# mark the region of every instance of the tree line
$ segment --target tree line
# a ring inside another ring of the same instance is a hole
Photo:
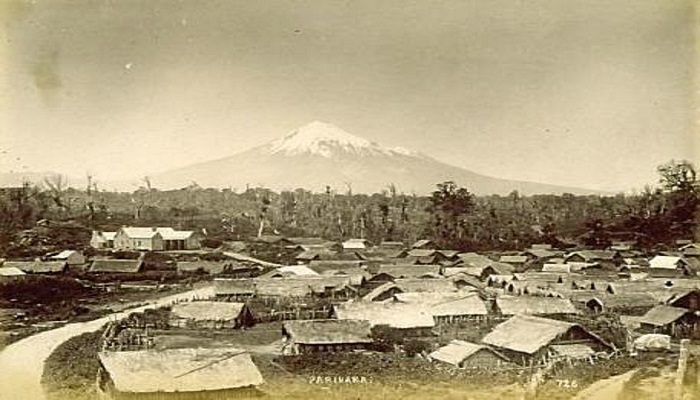
[[[60,177],[49,178],[40,184],[26,183],[20,187],[0,189],[0,250],[17,244],[17,234],[45,221],[61,224],[72,224],[87,229],[114,230],[123,225],[166,225],[181,229],[204,229],[211,240],[239,240],[263,234],[279,234],[289,236],[318,236],[333,240],[364,238],[376,243],[383,241],[411,242],[420,238],[431,238],[442,247],[463,250],[498,250],[519,249],[536,242],[564,245],[577,243],[602,248],[617,240],[637,240],[642,246],[669,245],[675,240],[698,237],[699,186],[694,165],[686,161],[672,161],[658,167],[659,182],[633,195],[618,194],[610,196],[565,194],[523,196],[515,190],[508,195],[476,196],[469,192],[468,182],[441,182],[429,196],[400,193],[393,184],[375,194],[342,193],[328,187],[321,194],[302,189],[278,192],[263,188],[249,188],[240,193],[227,189],[203,188],[194,183],[182,189],[163,191],[153,188],[147,178],[142,187],[131,193],[100,190],[91,176],[85,189],[68,188]]]

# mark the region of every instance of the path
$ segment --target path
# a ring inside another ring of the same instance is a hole
[[[88,322],[67,324],[63,327],[43,332],[26,338],[10,345],[0,352],[0,400],[13,400],[17,399],[36,400],[41,400],[45,399],[41,382],[45,362],[48,357],[60,344],[73,337],[100,329],[104,324],[112,320],[124,318],[132,313],[141,312],[147,309],[162,307],[176,302],[190,300],[196,298],[207,298],[212,296],[213,292],[211,286],[167,296],[160,299],[150,301],[147,305],[116,313]]]
[[[595,382],[578,393],[572,400],[615,400],[622,391],[624,386],[624,383],[628,381],[637,370],[632,370],[623,374],[612,376],[612,377]]]

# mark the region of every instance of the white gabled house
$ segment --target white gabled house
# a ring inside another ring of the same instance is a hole
[[[90,244],[94,248],[112,248],[122,250],[148,250],[152,251],[175,250],[191,250],[200,248],[199,235],[194,231],[177,231],[170,227],[123,227],[115,232],[107,232],[93,231]]]
[[[92,231],[92,234],[90,242],[90,247],[97,249],[114,248],[114,240],[117,232],[96,231]]]
[[[74,265],[78,265],[85,264],[86,260],[85,256],[81,253],[77,251],[73,250],[65,250],[55,254],[51,255],[46,258],[51,261],[61,261],[66,262],[69,266]]]

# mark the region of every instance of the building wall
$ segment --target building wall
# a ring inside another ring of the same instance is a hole
[[[507,362],[492,352],[485,349],[481,349],[466,359],[460,366],[466,368],[495,368],[501,366]]]
[[[97,249],[104,248],[108,248],[109,246],[109,242],[101,235],[96,232],[93,231],[90,242],[90,246]]]
[[[116,235],[114,243],[114,247],[117,249],[128,250],[149,250],[153,251],[164,250],[164,243],[160,235],[156,235],[151,238],[143,238],[135,239],[129,237],[120,230]]]
[[[72,254],[68,257],[66,261],[68,265],[76,265],[85,263],[85,257],[81,254],[76,252]]]

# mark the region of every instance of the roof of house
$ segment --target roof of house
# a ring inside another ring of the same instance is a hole
[[[476,253],[471,252],[467,253],[461,253],[457,255],[457,256],[465,266],[478,267],[486,267],[491,265],[495,262],[487,257],[483,255]]]
[[[211,274],[219,274],[223,272],[227,263],[219,261],[178,261],[177,264],[177,270],[183,272],[192,272],[196,271],[201,270],[205,271]]]
[[[265,267],[269,267],[274,268],[282,266],[282,265],[265,261],[252,257],[242,254],[234,252],[224,251],[222,254],[227,257],[240,262],[246,262]]]
[[[513,265],[508,263],[500,262],[492,262],[492,263],[485,267],[485,269],[492,269],[496,274],[503,275],[511,274],[513,273],[515,269]]]
[[[488,310],[483,300],[475,293],[470,293],[459,298],[453,299],[447,299],[442,302],[431,305],[430,311],[433,316],[452,316],[475,315],[488,315]]]
[[[471,356],[481,350],[487,351],[492,353],[505,361],[505,357],[489,348],[483,345],[468,342],[460,340],[453,340],[448,344],[439,348],[430,354],[430,358],[450,364],[458,366]]]
[[[49,257],[49,258],[53,260],[66,260],[71,256],[75,254],[77,254],[81,255],[81,254],[74,250],[64,250],[56,254]]]
[[[463,282],[470,286],[477,288],[482,288],[486,285],[475,276],[460,272],[461,273],[454,274],[448,277],[447,278],[457,285],[458,282]]]
[[[221,247],[221,250],[228,251],[236,252],[240,252],[246,250],[248,246],[246,242],[242,241],[224,241]]]
[[[688,309],[663,305],[657,305],[646,313],[640,320],[640,323],[661,327],[674,322],[690,312]]]
[[[681,292],[675,293],[666,300],[666,303],[670,305],[687,296],[691,295],[698,296],[700,297],[700,289],[696,288],[692,288],[690,289],[684,290]]]
[[[331,276],[324,275],[317,277],[308,277],[307,281],[308,281],[310,289],[314,293],[324,293],[328,290],[336,291],[344,289],[350,287],[352,281],[351,277],[344,275],[333,275]]]
[[[475,277],[479,277],[484,268],[474,267],[447,267],[443,269],[443,275],[448,277],[459,274],[466,274]]]
[[[503,255],[499,257],[499,262],[504,263],[523,263],[527,262],[527,257],[523,255]]]
[[[20,268],[9,266],[10,267],[2,266],[4,267],[0,267],[0,276],[6,277],[17,276],[21,276],[26,275],[26,273],[19,269]]]
[[[291,243],[299,245],[316,245],[320,246],[325,244],[329,242],[327,240],[320,237],[291,237],[287,239],[291,242]]]
[[[97,259],[92,262],[88,272],[121,273],[136,273],[140,271],[143,265],[143,260],[132,260],[110,259]]]
[[[548,249],[534,248],[530,248],[532,249],[528,249],[523,253],[531,255],[538,259],[543,258],[548,258],[553,257],[557,255],[557,253],[552,251]]]
[[[134,239],[150,239],[160,233],[162,238],[162,231],[167,228],[147,227],[123,227],[118,230],[128,237]]]
[[[224,320],[232,320],[238,317],[245,306],[245,303],[206,301],[193,301],[195,302],[180,303],[173,305],[171,310],[174,315],[179,318],[196,320],[201,321]]]
[[[579,312],[570,300],[556,297],[524,296],[501,296],[496,298],[496,303],[502,315],[537,315],[560,314],[578,314]]]
[[[395,241],[383,241],[377,246],[387,248],[396,248],[401,249],[405,247],[404,243],[403,242]]]
[[[310,262],[307,266],[311,269],[319,273],[329,270],[340,270],[360,268],[364,265],[365,261],[354,259],[356,260],[314,260]]]
[[[178,231],[171,228],[166,228],[162,230],[158,229],[161,235],[164,240],[185,240],[193,236],[195,232],[193,231]]]
[[[649,260],[649,267],[652,268],[675,269],[678,267],[678,263],[681,262],[682,258],[675,256],[668,256],[658,255]]]
[[[415,249],[412,249],[407,252],[407,256],[417,258],[434,256],[437,252],[437,250],[431,249],[419,249],[413,248]]]
[[[418,248],[423,247],[428,245],[432,245],[433,242],[431,240],[425,239],[420,239],[422,240],[418,240],[411,245],[411,248]]]
[[[255,238],[254,241],[269,244],[291,243],[291,241],[282,236],[276,235],[262,235],[260,236]]]
[[[543,272],[566,273],[568,273],[567,274],[572,272],[572,266],[569,264],[555,264],[545,263],[542,268],[542,272]]]
[[[647,293],[628,293],[624,294],[598,294],[590,298],[595,299],[605,307],[615,309],[615,308],[636,307],[652,307],[658,303],[657,299]]]
[[[394,328],[404,329],[417,328],[431,328],[435,326],[434,319],[430,313],[419,309],[411,305],[391,302],[392,303],[383,303],[360,301],[350,301],[333,306],[337,319],[343,319],[364,320],[369,321],[371,326],[380,325],[387,325]]]
[[[370,245],[368,240],[367,239],[363,239],[353,238],[354,239],[349,239],[343,242],[342,244],[343,248],[348,249],[363,249],[369,246]]]
[[[140,351],[100,352],[98,358],[111,378],[117,391],[127,393],[175,392],[192,392],[222,390],[260,385],[264,382],[262,376],[246,351],[235,348],[189,348],[185,349],[172,349],[157,351],[152,350]]]
[[[488,277],[487,283],[490,285],[490,284],[499,283],[506,283],[514,280],[515,276],[511,274],[502,275],[498,274],[493,274]]]
[[[94,230],[93,232],[92,230],[93,237],[98,236],[96,237],[100,237],[106,241],[110,240],[114,240],[116,236],[117,231],[98,231]]]
[[[359,286],[365,281],[371,277],[371,274],[364,270],[358,267],[349,267],[351,268],[333,269],[329,269],[323,270],[319,273],[323,277],[345,277],[349,280],[351,285]],[[311,268],[315,270],[317,269]]]
[[[438,249],[438,250],[435,251],[440,254],[446,258],[450,259],[457,258],[459,252],[455,250]]]
[[[298,260],[306,261],[311,260],[315,260],[313,259],[319,258],[322,253],[329,254],[332,252],[330,250],[322,249],[308,249],[310,250],[305,250],[303,251],[295,257]]]
[[[51,262],[43,261],[5,261],[2,267],[14,267],[26,273],[56,273],[64,271],[67,267],[66,261],[49,261]]]
[[[318,276],[319,274],[315,271],[304,265],[294,265],[290,266],[282,266],[275,269],[259,277],[263,278],[268,278],[278,276]]]
[[[286,297],[301,297],[309,295],[312,293],[310,278],[297,278],[256,278],[255,280],[256,294],[263,296]]]
[[[283,328],[295,343],[308,344],[336,344],[359,343],[372,343],[370,322],[365,320],[335,319],[326,319],[324,320],[292,320],[283,322]]]
[[[363,301],[373,301],[379,296],[384,293],[391,291],[402,292],[402,290],[393,282],[387,282],[380,285],[373,289],[368,293],[364,296],[362,298]]]
[[[255,293],[255,280],[251,279],[214,279],[213,282],[214,290],[216,295],[251,295]]]
[[[492,331],[485,336],[482,340],[483,343],[497,347],[528,354],[533,354],[576,325],[572,323],[550,319],[531,316],[517,315],[494,327]]]
[[[599,261],[612,260],[617,253],[616,251],[604,250],[580,250],[567,254],[565,258],[567,260],[574,256],[580,256],[585,261]]]
[[[556,272],[534,271],[527,271],[529,272],[517,273],[513,274],[516,280],[525,282],[530,281],[538,281],[543,282],[558,283],[578,277],[582,277],[582,275],[578,275],[566,274]]]
[[[405,292],[451,292],[457,290],[454,281],[444,278],[402,278],[393,280],[397,286]]]
[[[439,265],[417,265],[405,264],[401,265],[383,264],[378,268],[377,274],[386,274],[395,278],[411,278],[427,276],[428,277],[438,277],[442,267]]]

